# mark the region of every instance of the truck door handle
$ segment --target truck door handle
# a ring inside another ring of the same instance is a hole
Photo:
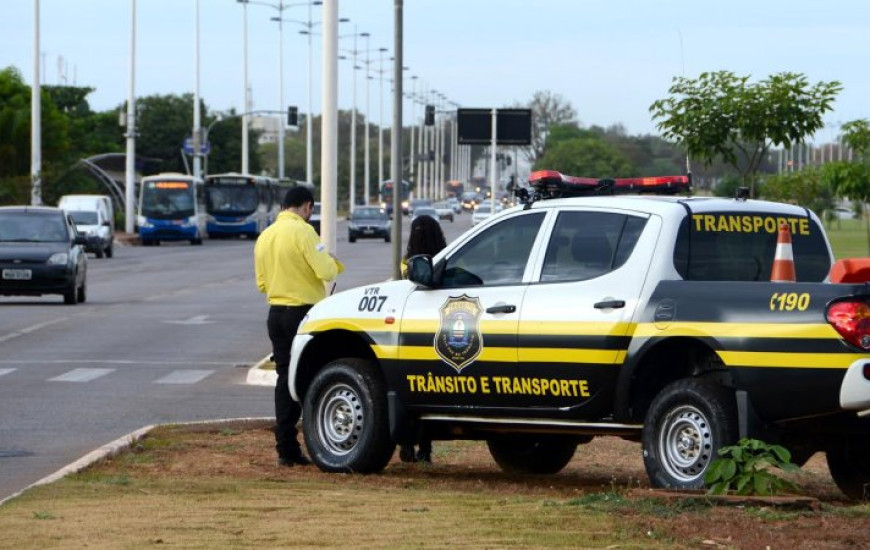
[[[500,313],[513,313],[517,310],[515,305],[508,305],[504,304],[502,305],[498,305],[490,307],[485,310],[486,312],[491,314]]]
[[[625,301],[621,300],[609,300],[600,302],[594,304],[594,308],[599,309],[621,308],[625,307]]]

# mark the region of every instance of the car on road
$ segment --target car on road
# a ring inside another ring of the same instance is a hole
[[[432,206],[435,210],[440,220],[449,220],[450,222],[454,222],[454,211],[452,206],[446,201],[441,201],[433,204]]]
[[[88,238],[78,233],[71,217],[59,208],[23,206],[0,207],[0,295],[11,296],[39,296],[47,294],[61,294],[65,304],[72,305],[86,301],[87,255],[84,249]]]
[[[465,191],[461,196],[460,202],[463,209],[468,210],[473,210],[482,200],[481,196],[477,192],[471,191]]]
[[[482,203],[477,206],[474,211],[472,215],[472,225],[476,225],[482,222],[491,216],[493,213],[492,207],[490,203]],[[497,204],[496,207],[495,213],[501,212],[501,206]]]
[[[104,195],[63,195],[59,201],[57,206],[71,215],[79,233],[87,237],[86,252],[93,253],[99,258],[111,258],[113,254],[114,230],[114,212],[111,197]]]
[[[409,209],[408,213],[413,215],[417,208],[426,207],[431,207],[433,202],[429,199],[423,198],[418,198],[410,201],[409,205]]]
[[[411,220],[413,222],[414,219],[424,216],[428,216],[440,222],[439,216],[437,211],[432,207],[426,206],[428,207],[419,207],[414,210]]]
[[[447,197],[447,202],[453,210],[455,214],[461,214],[463,210],[461,203],[456,197]]]
[[[387,243],[391,242],[391,224],[390,219],[385,210],[375,206],[367,206],[365,207],[357,207],[348,219],[348,241],[353,244],[357,238],[382,238]]]
[[[321,224],[321,203],[315,201],[311,217],[308,221],[314,228],[318,235],[320,234]]]

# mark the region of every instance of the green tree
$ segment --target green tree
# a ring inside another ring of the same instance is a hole
[[[666,138],[681,146],[694,158],[700,158],[707,166],[719,157],[740,173],[751,194],[755,196],[755,176],[771,145],[788,147],[823,127],[822,116],[832,108],[833,101],[843,87],[836,81],[810,84],[803,74],[785,72],[776,74],[756,83],[749,83],[749,76],[738,76],[729,71],[703,72],[697,79],[675,77],[669,91],[670,97],[655,101],[650,108],[653,120],[660,120],[657,126]]]
[[[854,158],[852,162],[842,161],[825,164],[825,174],[836,194],[860,203],[863,217],[865,221],[868,245],[868,254],[870,254],[870,219],[867,215],[866,205],[870,198],[870,123],[865,118],[848,122],[842,126],[843,140],[853,151]]]
[[[531,145],[524,148],[525,153],[531,165],[539,164],[539,160],[544,156],[547,141],[551,128],[558,125],[572,124],[576,126],[577,122],[577,115],[572,105],[560,95],[549,91],[536,91],[526,107],[532,110]]]
[[[835,195],[829,179],[825,175],[823,169],[816,167],[809,167],[802,170],[793,172],[787,172],[769,177],[764,182],[763,197],[774,201],[794,203],[808,208],[823,217],[825,211],[831,210],[835,205]]]
[[[19,72],[13,66],[0,71],[0,203],[30,203],[31,125],[31,87],[25,84]],[[43,191],[49,190],[47,182],[63,168],[63,160],[70,147],[67,119],[57,107],[48,92],[43,88],[41,92],[41,148]]]
[[[157,95],[144,97],[137,100],[137,125],[138,135],[136,145],[137,154],[162,160],[159,171],[187,172],[181,151],[185,139],[192,135],[193,94],[179,95]],[[218,123],[212,128],[209,137],[212,147],[209,157],[209,173],[219,173],[225,165],[235,171],[241,171],[241,117],[232,111],[225,121]],[[261,170],[261,161],[257,143],[259,132],[249,130],[249,171],[257,175]],[[206,104],[200,104],[201,119],[205,128],[215,118],[206,116],[207,110]]]
[[[593,137],[584,137],[559,141],[547,146],[547,153],[535,164],[535,169],[550,169],[577,176],[600,177],[624,177],[633,175],[633,168],[629,160],[618,150],[600,139]]]

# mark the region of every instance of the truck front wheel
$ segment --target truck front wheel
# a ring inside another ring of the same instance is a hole
[[[577,437],[569,436],[554,436],[538,435],[532,436],[517,435],[509,437],[488,439],[487,444],[492,457],[502,470],[509,473],[534,474],[555,474],[562,470],[571,460],[575,453],[578,443],[587,442],[590,438],[580,441]]]
[[[669,384],[654,399],[647,413],[642,434],[643,456],[646,470],[653,486],[665,488],[698,489],[704,487],[704,476],[710,465],[718,456],[719,448],[735,443],[738,437],[738,426],[734,393],[726,388],[708,381],[696,379],[684,379]]]
[[[844,494],[853,499],[863,501],[870,500],[870,440],[866,437],[851,436],[843,439],[827,451],[826,455],[830,473],[836,484]]]
[[[305,394],[303,413],[303,429],[306,446],[313,461],[322,471],[368,473],[380,472],[386,466],[395,450],[395,443],[390,439],[385,386],[379,374],[368,361],[347,358],[333,361],[317,374]]]

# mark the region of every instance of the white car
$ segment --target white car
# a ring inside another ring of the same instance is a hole
[[[476,207],[472,215],[472,225],[476,225],[482,222],[488,218],[493,214],[491,203],[485,202]],[[502,207],[497,204],[495,212],[496,214],[502,211]]]
[[[428,216],[440,222],[439,216],[437,212],[434,208],[430,207],[424,207],[418,206],[414,211],[411,219],[412,223],[414,219],[424,216]]]
[[[442,202],[437,202],[432,205],[436,212],[440,220],[448,220],[452,223],[454,220],[454,210],[451,204],[446,201],[440,201]]]

